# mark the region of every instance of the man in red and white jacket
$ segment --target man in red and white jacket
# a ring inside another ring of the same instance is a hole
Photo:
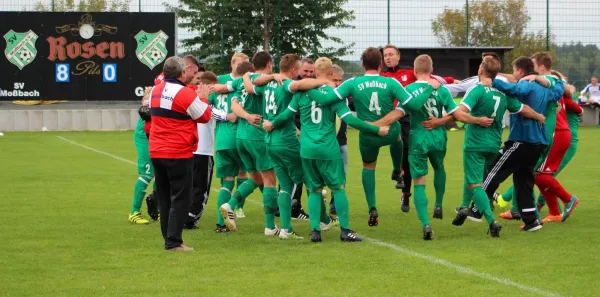
[[[151,94],[150,105],[152,125],[151,124],[149,144],[151,159],[155,170],[156,186],[160,208],[163,215],[161,219],[161,229],[165,244],[165,249],[171,251],[193,251],[193,249],[184,245],[182,238],[182,231],[189,207],[192,193],[193,165],[193,153],[197,148],[198,142],[197,123],[207,123],[211,118],[211,109],[206,99],[209,93],[208,86],[199,87],[198,93],[185,85],[185,63],[183,58],[175,56],[167,59],[164,64],[163,70],[165,81],[153,87]]]

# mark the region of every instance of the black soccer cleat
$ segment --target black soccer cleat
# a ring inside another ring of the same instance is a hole
[[[394,171],[392,173],[392,180],[396,181],[396,186],[395,184],[396,189],[404,189],[405,185],[404,183],[403,176],[402,172]]]
[[[491,236],[492,237],[500,237],[500,232],[502,228],[502,226],[499,222],[495,221],[489,225],[489,233]]]
[[[430,225],[425,225],[423,229],[423,239],[426,240],[432,240],[433,238],[433,233]]]
[[[155,221],[157,221],[160,213],[158,207],[158,202],[156,198],[157,198],[154,192],[149,195],[146,198],[147,212],[150,217]]]
[[[303,220],[307,220],[309,219],[309,215],[302,209],[300,209],[296,211],[292,211],[291,219]]]
[[[369,212],[369,216],[368,225],[372,227],[374,226],[378,226],[378,213],[376,208],[374,206]]]
[[[342,229],[340,238],[342,242],[361,242],[363,241],[362,238],[358,237],[354,234],[355,232],[349,229]]]
[[[539,220],[536,219],[536,220],[529,224],[522,226],[522,231],[524,231],[533,232],[541,229],[542,227],[542,225]]]
[[[229,228],[228,230],[225,225],[221,225],[217,224],[216,227],[216,229],[214,231],[217,233],[224,233],[229,232]]]
[[[475,222],[482,222],[483,215],[482,214],[477,208],[476,206],[471,206],[473,207],[468,208],[468,219]]]
[[[452,224],[456,226],[462,226],[467,218],[469,213],[469,208],[467,207],[461,207],[463,208],[457,207],[456,210],[457,214],[455,218],[453,219]]]
[[[313,243],[317,243],[322,242],[321,235],[321,231],[319,231],[313,228],[311,236],[311,240]]]
[[[433,218],[438,219],[443,219],[443,211],[441,207],[439,206],[435,206],[433,214]]]
[[[401,211],[407,213],[409,212],[410,208],[410,198],[412,194],[410,193],[404,193],[404,191],[401,197]]]

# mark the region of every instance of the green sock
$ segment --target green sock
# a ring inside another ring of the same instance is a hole
[[[308,199],[309,221],[310,219],[311,230],[316,230],[320,231],[320,217],[321,216],[317,215],[321,213],[322,200],[322,195],[319,193],[314,192],[310,192],[309,195]]]
[[[135,184],[134,188],[134,192],[131,213],[129,214],[132,214],[136,212],[140,212],[146,192],[146,190],[152,178],[153,177],[149,176],[143,175],[138,178]]]
[[[274,214],[277,208],[272,207],[272,201],[277,199],[277,192],[276,188],[272,187],[265,187],[263,194],[263,206],[265,214],[265,227],[271,229],[275,229],[275,218]]]
[[[446,178],[446,174],[445,169],[443,166],[437,170],[434,171],[434,187],[436,195],[435,207],[436,206],[442,207],[443,198],[445,194]]]
[[[349,224],[349,208],[348,201],[345,189],[341,189],[334,191],[335,197],[334,202],[341,228],[346,229],[350,229]]]
[[[463,185],[463,198],[461,206],[461,208],[465,207],[469,207],[469,206],[471,202],[471,195],[469,190],[468,189],[467,182],[465,181]]]
[[[397,172],[401,172],[402,159],[403,155],[403,145],[402,141],[391,144],[389,147],[390,149],[390,153],[392,160],[393,170]]]
[[[221,185],[222,183],[222,187],[219,192],[217,199],[216,212],[217,210],[217,220],[219,225],[224,225],[224,219],[220,211],[220,206],[226,203],[230,200],[231,196],[231,192],[234,186],[234,181],[222,180]]]
[[[546,204],[545,200],[542,194],[540,193],[537,198],[537,204],[539,204],[543,206],[547,205]]]
[[[423,227],[430,224],[428,216],[428,199],[426,195],[425,188],[425,184],[414,184],[414,202],[417,212],[418,217],[421,222]]]
[[[490,225],[495,219],[490,207],[488,196],[481,186],[477,186],[472,189],[472,197],[476,207],[485,217]]]
[[[237,188],[240,189],[238,188],[245,183],[248,179],[246,178],[239,178],[238,176],[237,181]],[[238,203],[238,208],[242,208],[244,207],[247,196],[242,196],[242,198],[241,202]]]
[[[240,185],[238,182],[238,186],[236,191],[232,196],[228,203],[232,208],[233,209],[242,204],[242,201],[245,201],[246,197],[247,197],[254,192],[253,191],[257,188],[257,186],[250,178]]]
[[[332,221],[331,220],[326,210],[326,207],[325,202],[321,195],[321,206],[320,217],[320,221],[326,224],[328,224]],[[320,194],[322,193],[318,193]]]
[[[286,229],[289,233],[293,231],[291,224],[291,201],[292,199],[290,194],[287,190],[282,187],[278,195],[277,200],[277,204],[279,208],[280,214],[281,229]]]
[[[514,186],[509,187],[502,195],[504,201],[509,202],[507,201],[512,201],[514,189]]]
[[[363,168],[362,175],[362,181],[363,187],[367,202],[369,210],[369,212],[372,208],[376,208],[375,182],[375,170],[367,169]]]
[[[512,202],[511,211],[517,212],[519,210],[518,207],[517,203],[516,194],[513,189],[513,191],[509,194],[511,194],[511,200]],[[513,187],[512,185],[511,188]],[[533,199],[535,199],[534,197]]]

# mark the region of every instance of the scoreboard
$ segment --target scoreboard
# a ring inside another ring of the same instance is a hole
[[[175,54],[175,35],[176,21],[174,13],[131,13],[119,12],[115,13],[51,12],[0,12],[0,48],[4,49],[4,57],[0,57],[0,100],[72,100],[113,101],[140,100],[145,86],[153,85],[153,80],[162,70],[162,64],[166,58]]]

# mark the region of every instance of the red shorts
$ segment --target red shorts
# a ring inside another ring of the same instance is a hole
[[[564,156],[570,145],[571,141],[571,130],[556,130],[554,136],[554,140],[548,154],[540,167],[539,166],[538,172],[543,173],[548,173],[552,174],[557,172],[560,165]]]

